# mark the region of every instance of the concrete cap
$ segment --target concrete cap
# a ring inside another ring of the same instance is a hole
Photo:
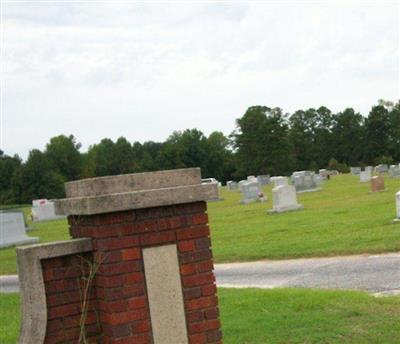
[[[177,204],[208,200],[218,198],[218,189],[217,184],[201,184],[201,168],[190,168],[173,170],[93,178],[65,183],[67,199],[55,200],[55,206],[56,214],[63,215],[89,215],[121,211]]]

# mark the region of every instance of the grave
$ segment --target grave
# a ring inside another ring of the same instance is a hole
[[[230,191],[237,191],[238,189],[238,183],[235,181],[227,181],[226,186],[227,184],[227,190]]]
[[[291,185],[281,185],[273,188],[272,192],[273,194],[273,208],[267,212],[272,213],[279,213],[298,210],[303,208],[303,205],[297,203],[297,196],[295,187]]]
[[[282,185],[288,185],[288,178],[283,176],[275,176],[277,177],[273,177],[269,180],[274,183],[274,187],[276,187]]]
[[[371,179],[371,192],[380,192],[385,191],[384,179],[383,176],[373,176]]]
[[[242,188],[243,184],[247,183],[249,181],[245,180],[241,180],[240,182],[239,180],[238,187],[241,192],[242,192]]]
[[[350,167],[350,173],[353,175],[359,175],[361,171],[361,168],[359,167]]]
[[[400,166],[394,165],[390,167],[389,172],[390,177],[395,178],[400,177]]]
[[[259,175],[258,177],[257,175],[257,180],[260,185],[266,185],[270,183],[270,176],[268,175]]]
[[[85,331],[87,343],[148,343],[159,344],[168,343],[179,344],[200,343],[218,343],[222,341],[208,221],[206,200],[217,197],[217,183],[201,184],[200,168],[132,174],[89,179],[65,183],[67,199],[56,200],[56,213],[68,215],[69,231],[74,239],[70,240],[27,247],[17,249],[19,278],[21,290],[22,322],[19,343],[81,343],[81,331]],[[87,269],[97,269],[89,289],[89,305],[81,302],[81,291],[89,277],[82,267],[88,262]],[[81,323],[81,316],[87,312],[86,322]]]
[[[317,187],[314,177],[314,172],[308,171],[300,171],[298,172],[294,172],[292,176],[293,178],[294,185],[297,193],[310,192],[318,191],[321,189]]]
[[[381,164],[377,166],[376,167],[375,169],[377,173],[384,173],[388,172],[388,165],[386,164]]]
[[[363,183],[370,182],[372,176],[372,172],[369,168],[368,170],[362,171],[360,173],[360,182]]]
[[[257,182],[257,178],[255,176],[251,175],[252,176],[247,176],[247,181],[250,182]]]
[[[396,194],[396,220],[395,218],[394,222],[400,222],[400,192],[399,190]]]
[[[26,231],[24,217],[22,212],[0,212],[0,248],[6,247],[26,244],[38,242],[40,238],[34,237],[30,237],[26,235]]]
[[[263,195],[260,187],[257,181],[248,182],[250,181],[243,183],[242,186],[241,190],[243,194],[243,197],[239,204],[248,204],[254,202],[263,202],[265,199]]]
[[[33,200],[32,205],[32,220],[35,222],[60,219],[65,218],[65,216],[56,215],[54,202],[46,199],[41,199],[39,200]]]

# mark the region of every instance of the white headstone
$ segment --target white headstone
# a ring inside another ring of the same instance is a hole
[[[43,199],[39,200],[34,200],[32,203],[33,207],[32,208],[32,215],[33,221],[38,221],[53,220],[63,218],[65,218],[65,216],[56,215],[55,213],[55,209],[54,202],[50,201],[46,199]]]
[[[318,190],[314,177],[314,172],[308,171],[299,171],[301,172],[297,172],[293,173],[293,180],[295,188],[297,193],[316,191]]]
[[[273,197],[273,208],[268,212],[277,212],[277,213],[296,210],[303,208],[303,206],[297,202],[297,196],[295,187],[291,185],[281,185],[276,187],[272,189]]]
[[[400,166],[399,166],[394,165],[390,167],[389,171],[389,175],[393,178],[400,177]]]
[[[257,182],[257,178],[255,176],[251,175],[252,176],[247,176],[247,181],[250,182]]]
[[[263,198],[262,193],[259,185],[258,182],[247,182],[242,184],[241,190],[243,194],[243,199],[239,202],[242,204],[247,204],[253,202],[260,201],[264,201],[264,196]]]
[[[25,244],[38,242],[39,239],[35,237],[30,237],[26,235],[25,228],[24,218],[22,212],[4,212],[0,214],[0,247],[5,247]]]
[[[270,176],[268,175],[259,175],[258,177],[257,175],[257,180],[260,185],[265,185],[269,184],[270,180]]]
[[[359,175],[361,171],[361,168],[359,167],[350,167],[350,173],[353,175]]]
[[[362,171],[360,173],[360,182],[364,183],[369,182],[370,182],[372,176],[372,172],[369,168],[368,170]]]
[[[238,186],[240,191],[242,191],[242,188],[243,184],[247,183],[247,180],[241,180],[240,182],[239,180]]]
[[[287,177],[279,176],[275,176],[277,177],[272,177],[270,180],[274,183],[274,187],[280,186],[283,185],[288,185],[288,179]]]
[[[226,183],[228,191],[234,191],[238,190],[238,183],[235,181],[227,181],[227,183]]]

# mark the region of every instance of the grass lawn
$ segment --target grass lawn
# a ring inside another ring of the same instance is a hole
[[[268,202],[245,205],[238,204],[242,194],[238,192],[229,192],[223,187],[220,194],[225,200],[221,202],[213,202],[208,204],[210,224],[212,232],[213,250],[216,262],[243,261],[262,259],[278,259],[304,257],[387,252],[400,250],[400,224],[391,224],[395,214],[395,194],[400,188],[400,179],[392,179],[385,175],[387,192],[373,194],[369,193],[370,183],[361,184],[357,176],[341,175],[332,177],[323,187],[322,191],[297,195],[299,201],[306,208],[300,211],[273,215],[266,213],[272,206],[271,184],[264,189],[268,198]],[[42,242],[69,239],[66,219],[46,222],[29,224],[37,230],[28,233],[32,236],[39,236]],[[0,249],[0,274],[11,274],[16,273],[15,248]]]
[[[224,343],[229,344],[249,344],[278,343],[282,344],[297,343],[358,343],[373,343],[398,344],[400,340],[400,297],[390,297],[376,298],[366,293],[341,291],[286,289],[263,290],[257,289],[222,289],[218,291],[219,295]],[[16,342],[19,331],[19,296],[14,294],[0,294],[0,344],[11,344]]]

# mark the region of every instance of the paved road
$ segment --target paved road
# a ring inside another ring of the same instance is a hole
[[[354,289],[363,290],[373,293],[382,294],[395,294],[400,293],[400,252],[391,254],[353,256],[325,258],[299,259],[276,261],[261,261],[249,263],[241,263],[221,264],[216,266],[217,285],[231,287],[254,287],[265,288],[288,287],[323,288]]]
[[[391,254],[323,258],[300,259],[277,261],[264,261],[245,263],[216,264],[217,285],[227,287],[252,287],[265,288],[288,287],[323,288],[356,289],[379,294],[400,294],[400,252]],[[14,276],[0,276],[0,293],[11,292],[18,292],[18,277]]]

